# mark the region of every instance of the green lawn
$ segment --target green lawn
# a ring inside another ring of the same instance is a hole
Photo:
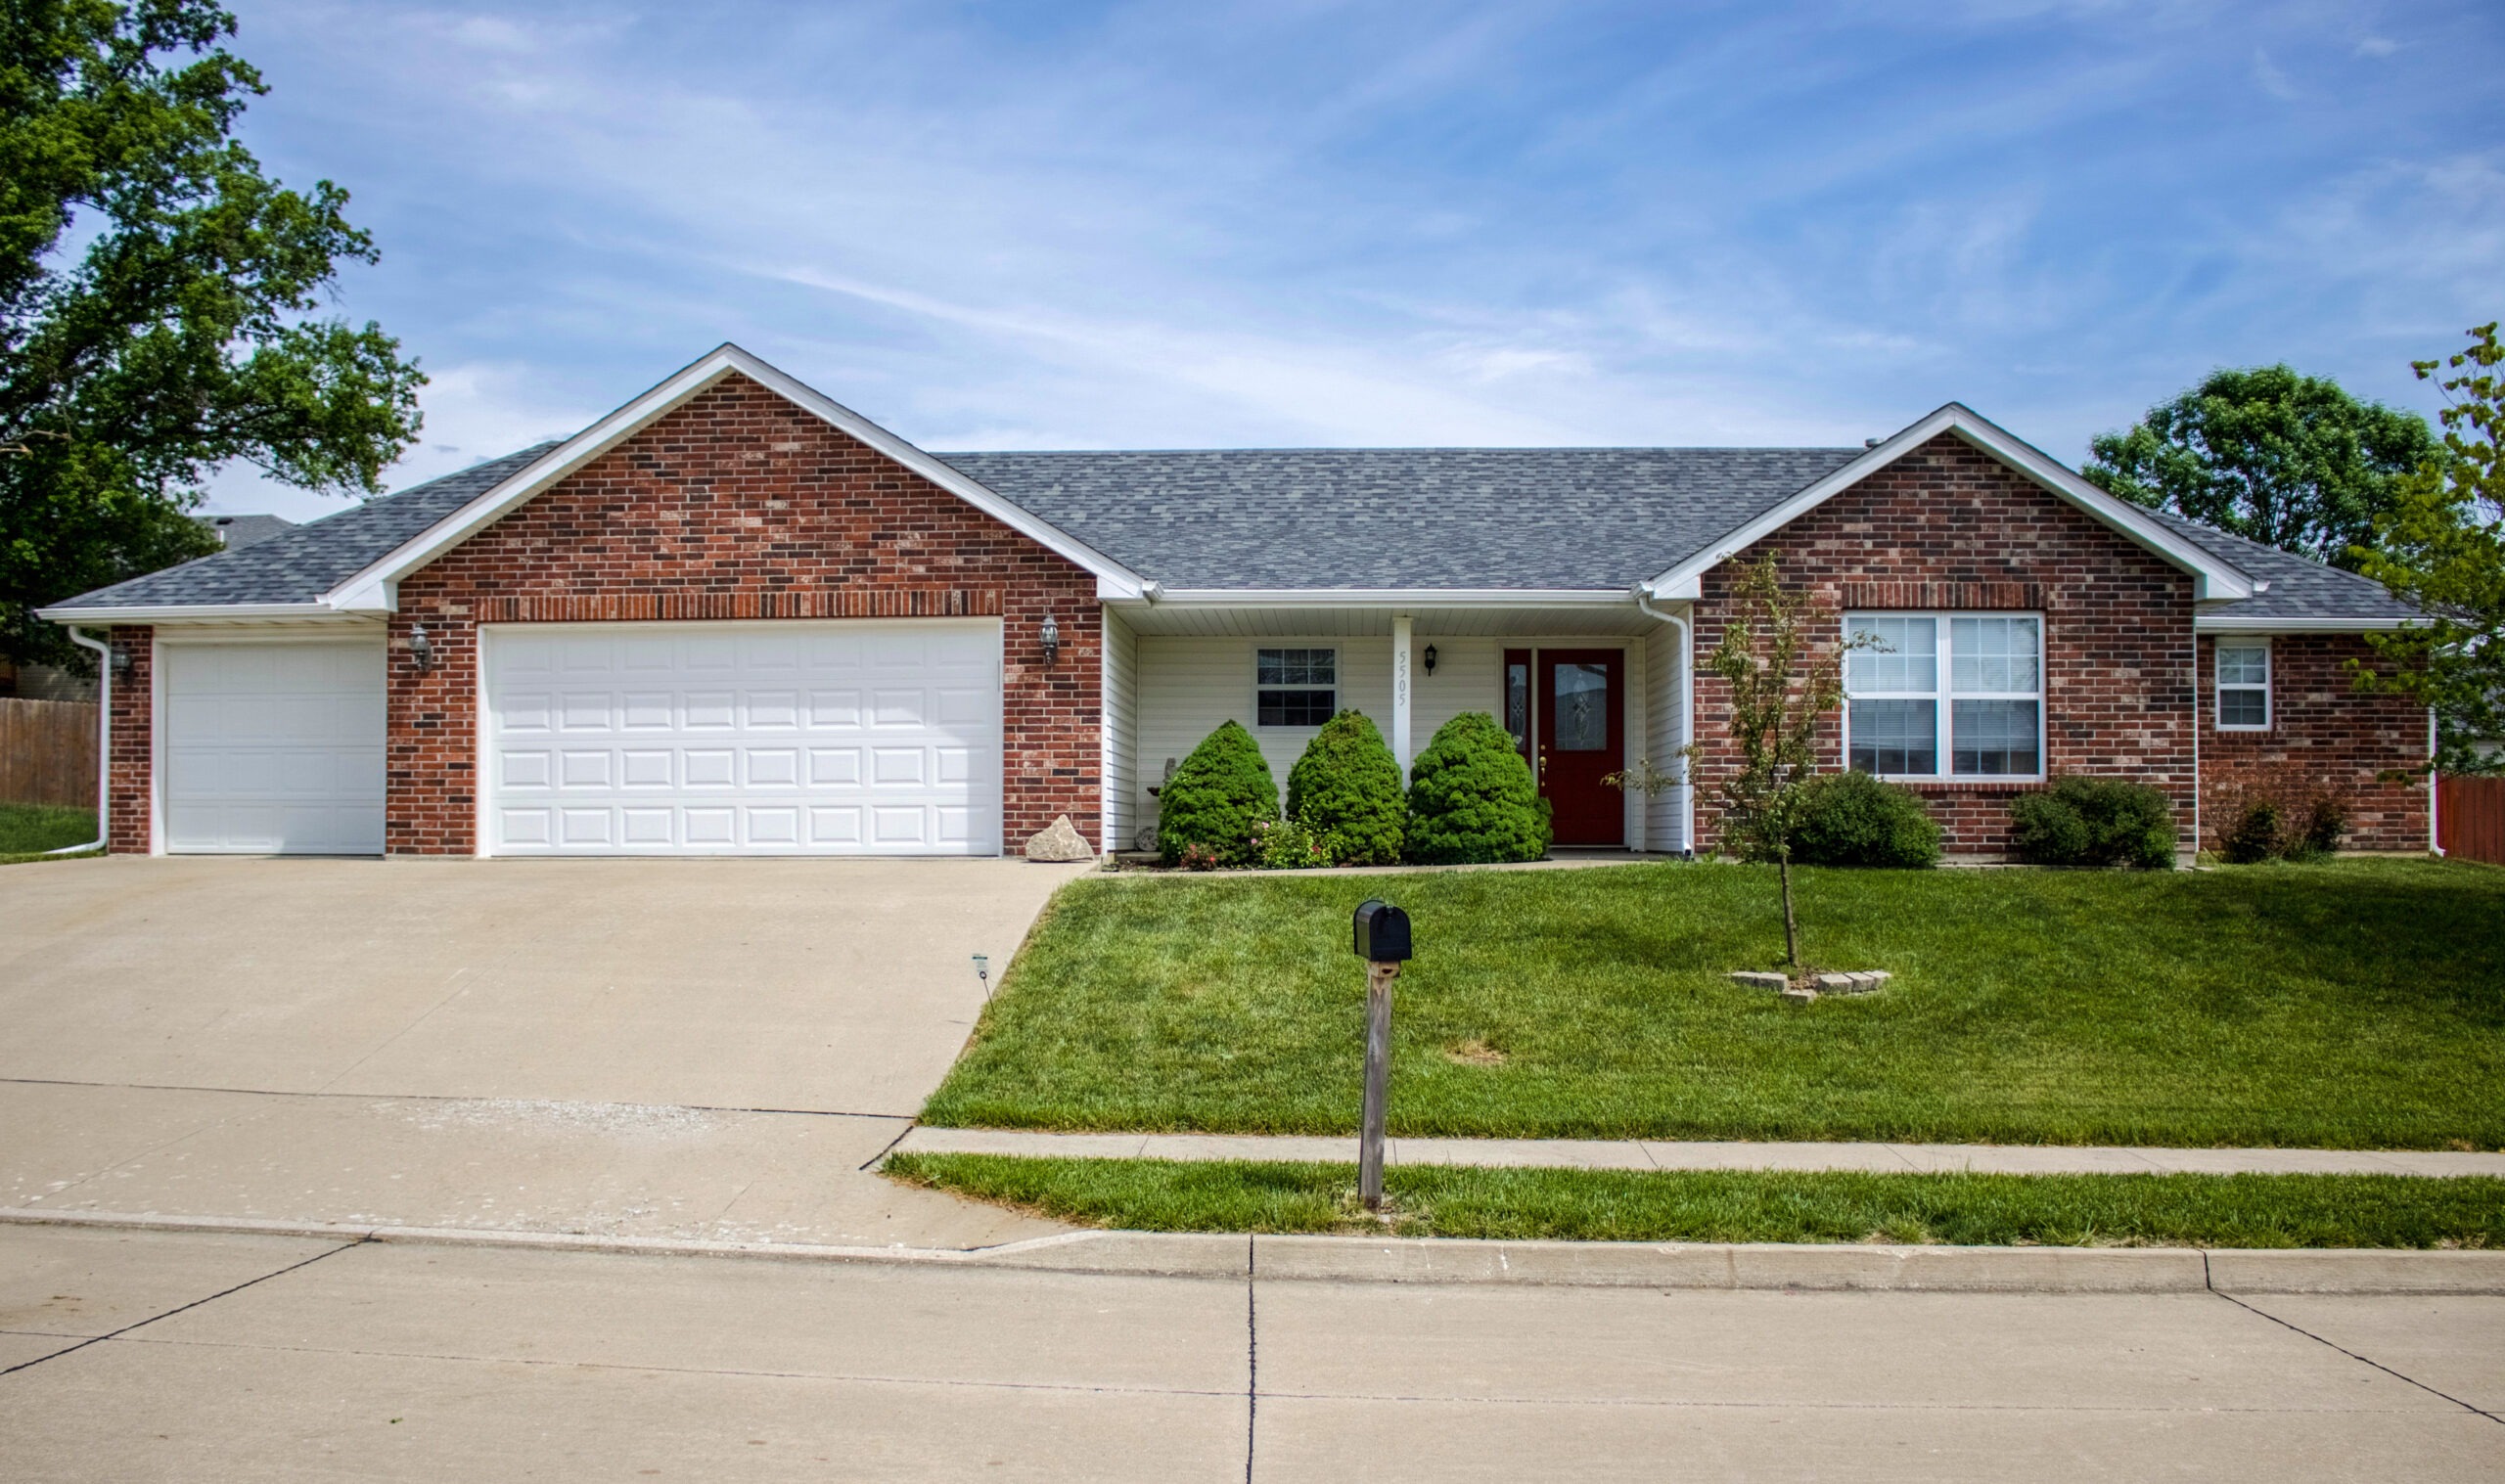
[[[2497,1148],[2505,1135],[2505,871],[2462,863],[2366,860],[2169,874],[2001,871],[1798,873],[1806,956],[1825,968],[1888,967],[1898,977],[1884,994],[1793,1007],[1726,982],[1727,969],[1770,967],[1781,943],[1771,872],[1720,864],[1376,877],[1095,877],[1064,890],[1021,952],[967,1052],[923,1114],[933,1124],[1080,1129],[1348,1133],[1359,1110],[1362,976],[1348,950],[1348,913],[1363,895],[1382,894],[1411,911],[1420,956],[1399,982],[1391,1130],[1417,1136],[1754,1138]]]
[[[46,852],[95,839],[95,811],[90,808],[71,808],[0,802],[0,865],[45,858]]]
[[[1417,1237],[1724,1242],[1938,1242],[1958,1244],[2472,1247],[2505,1246],[2505,1180],[2387,1176],[2003,1175],[1604,1171],[1397,1167],[1386,1172],[1389,1227],[1357,1206],[1353,1165],[1011,1158],[998,1156],[915,1154],[890,1157],[885,1171],[896,1178],[1081,1224],[1133,1230],[1298,1233],[1366,1232]]]

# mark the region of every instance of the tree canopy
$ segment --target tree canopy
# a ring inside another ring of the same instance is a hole
[[[2302,376],[2286,365],[2215,371],[2199,385],[2156,407],[2128,430],[2096,436],[2083,476],[2110,492],[2147,507],[2167,510],[2246,538],[2353,570],[2360,560],[2352,551],[2373,541],[2376,518],[2391,508],[2397,482],[2441,451],[2433,431],[2417,413],[2356,399],[2329,379]]]
[[[215,549],[190,516],[211,472],[239,459],[291,485],[333,492],[380,491],[382,473],[418,432],[418,368],[379,327],[315,317],[340,262],[376,260],[372,240],[343,219],[346,193],[326,179],[302,194],[273,182],[232,133],[249,100],[267,91],[255,69],[225,49],[234,17],[198,0],[12,0],[0,9],[0,652],[23,659],[69,659],[74,653],[60,631],[31,616],[37,607]]]
[[[2505,773],[2497,742],[2505,737],[2505,352],[2493,322],[2469,331],[2472,346],[2443,360],[2412,363],[2420,380],[2437,380],[2449,404],[2439,412],[2446,459],[2432,459],[2401,482],[2391,507],[2378,521],[2376,542],[2361,568],[2401,600],[2421,607],[2429,618],[2395,633],[2369,635],[2377,659],[2358,668],[2365,687],[2415,696],[2435,709],[2440,724],[2437,768],[2445,773]]]

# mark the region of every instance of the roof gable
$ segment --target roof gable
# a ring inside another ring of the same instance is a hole
[[[1959,438],[2195,578],[2195,599],[2202,601],[2245,599],[2254,595],[2253,579],[2240,567],[2160,520],[2149,512],[2094,486],[2053,459],[1961,404],[1952,402],[1867,450],[1864,454],[1743,522],[1643,584],[1650,597],[1664,600],[1691,600],[1701,596],[1703,574],[1813,509],[1944,433]]]
[[[742,375],[1097,577],[1104,598],[1137,598],[1145,587],[1143,580],[1121,563],[987,488],[970,476],[735,345],[726,343],[571,438],[546,450],[522,469],[368,563],[320,596],[328,607],[348,612],[385,612],[396,606],[396,583],[729,376]]]

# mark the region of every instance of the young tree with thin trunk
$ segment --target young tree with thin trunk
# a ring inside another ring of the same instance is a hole
[[[1728,740],[1740,768],[1717,788],[1723,808],[1722,840],[1745,856],[1775,861],[1778,869],[1788,968],[1799,969],[1799,934],[1790,872],[1793,838],[1799,827],[1803,784],[1816,770],[1820,726],[1843,702],[1843,652],[1873,643],[1859,637],[1829,650],[1817,640],[1833,633],[1838,615],[1803,593],[1786,593],[1771,554],[1740,571],[1737,608],[1705,667],[1730,689]],[[1692,742],[1681,752],[1691,776],[1702,753],[1702,742]]]

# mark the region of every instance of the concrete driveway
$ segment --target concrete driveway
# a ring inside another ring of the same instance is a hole
[[[503,1227],[674,1237],[972,1244],[1050,1230],[1037,1222],[893,1188],[857,1172],[904,1128],[965,1041],[983,1000],[970,956],[988,954],[996,979],[1051,892],[1077,871],[1010,861],[378,861],[119,858],[7,868],[0,885],[0,1204],[42,1208]]]

